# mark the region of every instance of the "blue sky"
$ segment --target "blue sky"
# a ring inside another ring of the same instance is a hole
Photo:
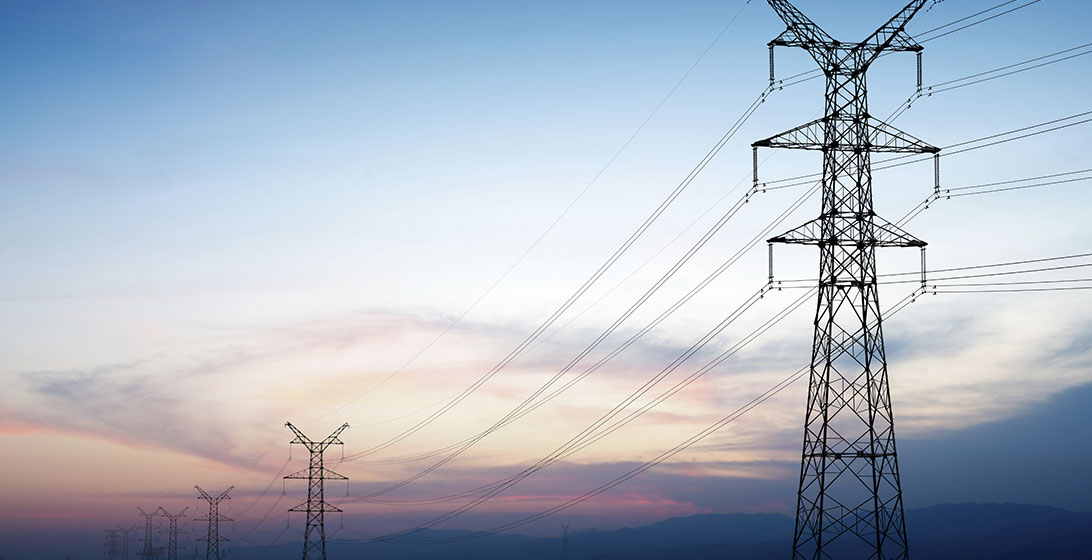
[[[92,531],[126,521],[153,497],[189,504],[191,486],[238,486],[240,509],[253,502],[287,457],[286,418],[318,437],[347,420],[346,452],[359,451],[400,432],[496,363],[585,280],[704,155],[767,84],[767,44],[783,27],[764,2],[420,2],[321,3],[8,3],[1,7],[0,250],[9,264],[0,280],[0,380],[0,439],[18,454],[5,466],[3,520],[44,530],[44,518]],[[988,430],[1064,407],[1071,422],[1088,421],[1086,387],[1091,381],[1087,292],[952,294],[925,298],[886,323],[897,426],[919,457],[906,465],[932,465],[952,441],[977,436],[994,452],[1007,444]],[[823,97],[819,80],[774,92],[671,208],[543,343],[438,422],[389,451],[395,457],[445,446],[491,424],[542,383],[617,316],[744,192],[750,181],[751,142],[815,118]],[[794,497],[780,492],[795,475],[803,385],[789,390],[627,492],[575,512],[610,525],[696,511],[786,511]],[[468,487],[542,456],[658,370],[765,282],[766,251],[760,246],[603,372],[529,418],[483,441],[442,475],[410,490],[412,496]],[[642,461],[690,435],[807,361],[811,319],[806,305],[748,349],[642,421],[578,455],[547,482],[521,491],[539,499],[485,510],[490,517],[554,503],[562,487],[584,489],[621,464]],[[1088,183],[1077,183],[938,202],[906,227],[930,243],[929,266],[943,268],[1089,252]],[[1083,57],[922,99],[896,121],[898,127],[939,147],[1086,111],[1092,56]],[[925,45],[925,84],[933,84],[1087,43],[1085,2],[1046,0]],[[944,185],[971,185],[1089,168],[1087,124],[943,159]],[[711,271],[801,193],[797,190],[760,194],[610,341],[633,332]],[[1067,475],[1035,492],[1015,491],[1040,473],[1015,462],[994,464],[1006,487],[971,486],[906,495],[911,506],[954,501],[1020,501],[1092,510],[1092,490]],[[879,2],[824,3],[800,0],[799,7],[833,35],[849,40],[863,38],[900,6]],[[895,220],[932,191],[932,167],[925,163],[875,173],[877,211]],[[913,55],[882,58],[870,72],[871,110],[884,117],[915,91]],[[793,296],[780,292],[763,301],[699,359],[707,359],[762,322]],[[922,14],[911,30],[928,30],[995,4],[946,0]],[[814,154],[778,153],[762,163],[763,180],[818,171]],[[778,248],[778,277],[810,277],[817,258],[810,249]],[[695,503],[691,483],[756,488],[741,502]],[[343,465],[360,489],[398,480],[412,470]],[[1067,455],[1064,438],[1043,451],[1042,464],[1088,464],[1088,454]],[[780,49],[779,77],[813,68],[804,52]],[[916,252],[884,251],[880,271],[914,270]],[[578,196],[685,74],[685,80],[584,195]],[[398,530],[397,514],[361,508],[361,520],[394,518],[383,529]],[[788,219],[783,230],[814,217],[815,200]],[[489,289],[557,219],[556,225],[494,288]],[[883,301],[896,302],[914,286],[891,286]],[[10,476],[32,464],[49,464],[33,476]]]

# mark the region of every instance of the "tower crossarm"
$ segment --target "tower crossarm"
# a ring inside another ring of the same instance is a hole
[[[861,216],[854,214],[825,216],[819,217],[780,235],[767,239],[768,243],[841,246],[852,246],[863,245],[875,247],[923,247],[928,244],[877,215]]]
[[[235,487],[231,486],[219,494],[218,496],[214,497],[209,494],[200,487],[195,485],[194,488],[198,491],[201,498],[205,500],[211,502],[218,502],[224,499],[230,499],[228,495],[230,491]]]
[[[325,501],[315,505],[309,505],[309,503],[305,501],[287,511],[292,512],[302,512],[307,513],[328,512],[342,512],[343,510]]]
[[[866,117],[860,127],[863,131],[856,127],[833,127],[831,121],[840,117],[826,116],[768,138],[754,142],[751,146],[756,147],[832,151],[849,151],[856,152],[864,149],[871,152],[906,153],[938,153],[940,149],[930,145],[888,124],[871,117]],[[864,142],[858,142],[856,137],[846,137],[850,134],[865,136]],[[826,133],[832,130],[842,133],[831,135]]]
[[[772,77],[772,48],[778,46],[799,47],[806,50],[826,73],[838,73],[850,68],[852,72],[863,72],[881,54],[886,51],[922,52],[923,47],[909,36],[905,27],[928,0],[913,0],[894,16],[863,41],[857,43],[837,41],[786,0],[767,0],[769,4],[786,25],[786,29],[768,44],[771,49],[771,81]]]
[[[321,468],[321,476],[315,476],[311,468],[306,468],[291,474],[284,476],[285,479],[303,479],[320,478],[328,480],[348,480],[348,477],[335,472],[327,468]]]
[[[289,422],[286,422],[286,426],[291,430],[296,437],[294,440],[290,441],[290,444],[301,444],[310,449],[310,445],[315,444],[310,439],[297,428]]]
[[[155,513],[161,515],[170,519],[176,519],[181,517],[185,515],[189,508],[189,506],[185,507],[182,511],[177,514],[172,515],[164,508],[161,506],[157,508]]]
[[[337,429],[320,443],[320,446],[324,449],[330,445],[341,445],[344,443],[337,438],[345,429],[349,428],[349,423],[345,423]]]
[[[864,59],[866,66],[870,63],[884,51],[903,51],[920,52],[924,48],[911,38],[906,31],[906,27],[909,22],[925,4],[928,0],[913,0],[866,39],[857,45],[856,49],[871,53]]]
[[[291,441],[290,444],[298,444],[302,445],[312,452],[324,450],[331,445],[340,445],[344,443],[338,439],[339,434],[350,426],[346,423],[341,426],[323,440],[317,442],[312,440],[296,427],[289,422],[286,422],[286,426],[295,434],[296,438]]]
[[[786,30],[773,40],[769,42],[769,47],[780,46],[799,47],[808,51],[822,66],[826,66],[829,46],[838,45],[837,41],[786,0],[768,0],[769,4],[786,25]]]

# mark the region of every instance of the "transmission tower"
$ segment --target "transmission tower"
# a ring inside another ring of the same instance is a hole
[[[227,537],[221,537],[219,533],[219,521],[232,521],[232,519],[218,513],[219,503],[225,499],[230,499],[228,495],[233,488],[233,485],[218,495],[214,497],[206,492],[198,486],[194,486],[201,498],[208,502],[209,506],[209,512],[206,516],[195,518],[195,521],[208,520],[208,528],[207,537],[197,540],[207,542],[205,560],[220,560],[219,542],[224,541],[228,541]]]
[[[106,529],[106,541],[103,546],[104,551],[104,555],[107,560],[119,560],[119,534],[123,531],[119,529]]]
[[[561,524],[562,532],[562,542],[563,560],[569,560],[569,530],[570,524],[566,523]]]
[[[118,525],[118,532],[122,535],[121,548],[121,560],[129,560],[129,550],[130,534],[136,527],[134,526],[126,529]]]
[[[140,555],[143,560],[154,560],[157,555],[157,552],[153,545],[153,518],[158,515],[158,511],[154,511],[150,513],[145,512],[142,508],[138,507],[139,514],[144,520],[144,544]]]
[[[819,290],[813,343],[793,548],[794,559],[907,559],[908,550],[876,276],[875,251],[877,247],[922,247],[926,245],[873,212],[870,153],[874,152],[939,153],[937,149],[869,115],[865,72],[880,54],[891,51],[918,52],[918,83],[920,89],[920,46],[905,33],[906,25],[928,0],[914,0],[861,43],[843,43],[832,38],[786,0],[767,0],[788,28],[769,44],[772,71],[774,46],[802,47],[813,57],[826,76],[825,113],[821,118],[754,144],[756,180],[758,147],[818,150],[823,153],[822,210],[819,217],[768,242],[817,245],[820,251]]]
[[[177,540],[177,536],[179,532],[178,527],[178,520],[184,516],[189,507],[188,506],[180,512],[173,515],[168,512],[162,507],[158,508],[157,513],[167,519],[169,523],[168,529],[160,532],[168,533],[167,560],[178,560],[177,551],[178,547]]]
[[[344,444],[338,438],[339,434],[350,426],[346,423],[326,438],[318,442],[312,441],[290,423],[285,424],[297,437],[289,443],[303,445],[309,452],[309,467],[284,478],[286,479],[308,479],[308,496],[307,501],[289,510],[291,512],[306,512],[302,560],[326,560],[326,549],[324,523],[324,513],[329,512],[341,512],[342,510],[324,501],[324,479],[348,480],[346,477],[323,467],[323,453],[331,445],[339,445]]]

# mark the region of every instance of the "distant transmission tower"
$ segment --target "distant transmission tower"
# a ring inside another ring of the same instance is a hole
[[[562,532],[562,538],[563,560],[569,560],[569,530],[570,524],[566,523],[561,524]]]
[[[219,531],[219,521],[233,521],[229,518],[218,513],[218,509],[219,503],[225,499],[230,499],[228,495],[233,488],[233,485],[218,495],[214,497],[206,492],[198,486],[194,487],[199,493],[201,498],[208,502],[209,506],[209,513],[205,516],[193,519],[196,521],[207,520],[208,524],[207,537],[197,540],[207,542],[205,560],[221,560],[219,545],[220,541],[228,541],[229,539],[220,536]]]
[[[106,530],[106,541],[103,546],[104,551],[104,555],[107,560],[119,560],[119,534],[123,531],[119,528]]]
[[[307,501],[289,510],[291,512],[306,512],[302,560],[326,560],[326,548],[324,524],[324,513],[329,512],[341,512],[342,510],[324,501],[324,479],[348,480],[344,476],[323,467],[323,453],[331,445],[339,445],[344,444],[338,438],[339,434],[350,426],[344,424],[322,441],[316,442],[309,439],[303,433],[290,423],[285,424],[297,437],[289,443],[303,445],[310,453],[308,468],[284,477],[286,479],[308,479],[308,496]]]
[[[119,525],[117,530],[122,534],[121,560],[129,560],[129,545],[131,532],[135,529],[135,526],[127,529],[124,528]]]
[[[168,519],[169,523],[168,529],[160,532],[166,532],[168,535],[167,556],[167,560],[178,560],[177,551],[178,547],[177,540],[177,536],[179,532],[178,527],[178,521],[189,510],[188,506],[180,512],[173,515],[168,512],[162,507],[158,508],[157,513]]]
[[[767,0],[788,28],[769,44],[772,76],[774,46],[802,47],[815,59],[827,78],[824,117],[754,144],[757,182],[757,149],[763,147],[820,150],[823,154],[821,216],[769,242],[816,245],[820,248],[819,292],[811,361],[793,552],[795,559],[907,559],[908,550],[876,276],[875,253],[876,247],[922,247],[926,245],[873,212],[870,153],[875,152],[938,153],[937,149],[869,115],[865,72],[880,54],[892,51],[918,52],[918,83],[920,89],[920,45],[908,37],[904,27],[928,0],[914,0],[861,43],[845,43],[835,40],[785,0]]]
[[[139,514],[144,520],[144,542],[140,557],[144,560],[154,560],[157,555],[157,552],[153,545],[153,518],[158,515],[158,511],[154,511],[150,513],[145,512],[142,508],[138,507]]]

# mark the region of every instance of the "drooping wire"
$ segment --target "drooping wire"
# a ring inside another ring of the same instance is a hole
[[[608,359],[646,333],[684,305],[710,284],[745,254],[751,248],[762,241],[772,231],[808,200],[821,187],[818,183],[799,197],[758,233],[751,238],[747,243],[714,271],[708,275],[685,295],[677,300],[671,306],[643,328],[620,347],[608,355]],[[579,380],[590,371],[586,371],[582,376],[572,380],[562,388],[534,406],[536,408],[559,394]],[[741,199],[725,215],[726,219],[732,217],[746,202],[748,195]],[[716,230],[723,225],[724,217],[719,223],[709,230],[700,243],[704,244]],[[364,455],[358,453],[347,457],[351,459],[356,459]],[[592,371],[602,365],[603,360],[592,367]],[[523,416],[523,412],[517,412],[513,419]],[[699,246],[695,245],[691,253]],[[452,445],[444,449],[452,449]],[[458,444],[466,443],[469,439]]]
[[[924,43],[959,32],[997,18],[1014,12],[1021,9],[1036,4],[1042,0],[1031,0],[1028,2],[1005,11],[951,30],[923,39],[918,40],[920,43]],[[954,24],[983,14],[1015,2],[1017,0],[1010,0],[983,11],[937,28],[920,33],[919,35],[928,35],[938,30]]]
[[[446,404],[439,410],[435,412],[423,421],[411,428],[389,440],[364,452],[366,454],[370,454],[380,450],[399,441],[405,437],[407,437],[422,428],[436,418],[442,415],[464,399],[480,385],[476,383],[466,390],[457,394],[457,396]],[[718,150],[723,147],[724,143],[726,143],[728,138],[733,134],[733,130],[737,130],[753,113],[769,93],[775,89],[773,85],[762,92],[756,100],[740,119],[735,124],[729,131],[715,147],[711,153],[720,151]],[[548,327],[554,322],[559,314],[554,314],[556,315],[551,317],[544,326]],[[703,169],[704,165],[708,163],[710,157],[708,154],[707,157],[702,163],[699,163],[699,167]],[[779,84],[776,89],[782,89],[788,85],[792,85],[799,82],[799,81],[788,84]],[[684,183],[688,183],[694,176],[693,170],[691,174],[686,180],[685,178]],[[534,337],[535,339],[542,332],[536,331],[530,338]],[[422,410],[426,410],[437,405],[431,405]],[[491,374],[487,373],[485,377],[491,377]],[[574,302],[573,298],[570,298],[570,302]],[[484,380],[480,379],[479,382],[484,383]],[[800,81],[805,81],[812,78],[808,78]],[[579,295],[583,293],[582,291],[578,291]],[[585,287],[591,288],[586,283]],[[509,355],[514,359],[516,356]],[[566,311],[569,306],[565,306]],[[593,276],[593,278],[598,278],[597,276]],[[802,76],[807,73],[798,75]],[[508,362],[502,361],[503,364]],[[624,247],[629,248],[625,244]],[[506,360],[511,361],[507,357]],[[621,256],[616,253],[616,256]],[[1004,13],[1011,13],[1009,11]],[[736,15],[738,18],[738,11]],[[607,261],[612,263],[614,261]],[[606,271],[601,269],[604,273]],[[643,230],[640,230],[643,234]]]
[[[899,226],[928,209],[935,201],[961,197],[1046,187],[1092,180],[1092,176],[1080,177],[1071,177],[1075,175],[1090,173],[1092,169],[1075,170],[1032,177],[957,187],[945,188],[931,194],[909,211],[903,219],[895,224]],[[1067,177],[1069,178],[1050,181],[1040,181],[1049,178]],[[1035,184],[1030,181],[1041,180]]]
[[[456,326],[486,298],[548,235],[609,169],[689,77],[736,21],[746,6],[750,4],[752,0],[745,0],[736,12],[684,73],[661,99],[653,109],[578,194],[517,259],[468,307],[434,338],[402,365],[367,390],[359,394],[348,402],[314,419],[318,420],[340,411],[359,401],[367,396],[411,365]]]
[[[946,272],[1009,266],[1020,264],[1028,264],[1069,259],[1087,256],[1092,256],[1092,254],[1075,254],[1017,261],[960,267],[937,269],[931,272]],[[539,462],[543,466],[549,463],[551,459],[554,461],[559,460],[585,447],[594,443],[628,421],[627,420],[620,423],[616,423],[611,430],[601,432],[592,438],[587,438],[580,440],[580,435],[570,441],[569,447],[562,447],[568,452],[561,456],[555,455],[547,458],[545,463]],[[1072,268],[1084,266],[1092,266],[1092,264],[1087,265],[1071,265],[1059,267],[1044,267],[1036,269],[1021,271],[1010,271],[999,273],[988,273],[977,275],[966,275],[954,277],[934,279],[938,281],[953,279],[990,276],[1003,274],[1024,273],[1033,271],[1052,270],[1056,270],[1064,268]],[[484,487],[488,489],[488,494],[476,500],[470,508],[490,498],[511,485],[503,482],[497,482]],[[925,291],[925,288],[920,288],[894,307],[894,309],[886,314],[889,318],[895,311],[901,309],[919,295]],[[651,402],[646,405],[641,410],[647,410],[659,403],[669,394],[665,394],[658,399]],[[435,519],[433,525],[455,516],[447,513],[447,516]],[[416,503],[436,503],[440,500],[421,500]],[[454,497],[461,498],[467,497],[472,491],[459,494]],[[532,467],[530,471],[524,471],[528,476],[539,468]],[[810,296],[810,291],[797,301],[802,302],[804,298]],[[895,273],[890,275],[916,274],[918,273]],[[570,444],[574,441],[578,441],[578,446],[573,446]],[[1021,289],[1018,291],[1034,291],[1027,289]],[[932,291],[936,293],[935,285]],[[635,416],[631,413],[631,419]],[[409,534],[407,533],[401,533],[399,535]],[[641,411],[635,413],[639,415]],[[459,513],[451,512],[456,515]],[[421,528],[415,528],[416,531]]]
[[[468,397],[496,374],[522,354],[582,296],[603,276],[606,272],[637,240],[683,191],[705,168],[757,109],[768,94],[768,90],[764,90],[756,100],[672,192],[598,270],[543,323],[528,336],[502,360],[451,401],[425,419],[395,436],[362,452],[358,456],[366,456],[387,448],[399,442],[427,426]]]
[[[399,540],[423,530],[421,526],[395,534],[370,538],[369,542],[386,541],[412,545],[429,545],[459,542],[509,530],[560,512],[601,494],[621,484],[676,455],[741,417],[754,408],[765,402],[807,374],[811,368],[805,366],[782,380],[725,417],[656,457],[605,483],[591,490],[541,512],[486,530],[447,538],[424,540]],[[907,296],[884,315],[889,318],[917,298],[920,294],[920,289]]]
[[[525,408],[531,401],[527,400],[488,430],[475,436],[443,459],[410,477],[383,489],[368,494],[365,498],[374,498],[393,491],[421,478],[453,459],[494,430],[515,420],[548,401],[581,380],[608,360],[612,358],[650,330],[673,313],[707,286],[743,255],[751,247],[761,241],[766,234],[778,225],[817,191],[819,187],[818,183],[802,196],[792,205],[732,257],[664,312],[651,323],[633,336],[620,347],[585,372],[530,408]],[[542,393],[540,388],[532,397]],[[361,456],[356,454],[352,459]]]
[[[1041,56],[985,71],[937,83],[919,90],[894,110],[887,120],[891,120],[898,117],[909,108],[919,99],[940,93],[978,84],[1048,66],[1087,55],[1092,53],[1092,43],[1086,43],[1075,47],[1061,50]],[[1082,49],[1089,49],[1053,60],[1045,60]],[[1043,60],[1047,61],[1027,66],[1029,64]]]
[[[1071,123],[1050,129],[1031,133],[979,146],[973,146],[947,154],[955,153],[959,153],[998,144],[1001,143],[1056,130],[1077,124],[1081,124],[1081,122],[1076,123]],[[1014,132],[1020,132],[1040,127],[1046,124],[1052,124],[1073,118],[1071,117],[1060,119],[1054,121],[1050,121],[1036,125],[996,135],[993,135],[979,139],[952,145],[957,146],[966,145],[986,139],[994,138],[1011,134]]]
[[[649,391],[658,381],[672,372],[717,335],[738,316],[739,309],[711,330],[698,342],[693,345],[682,355],[662,370],[656,379],[650,380],[621,403],[533,465],[497,483],[491,484],[489,490],[468,503],[418,526],[414,530],[431,527],[456,517],[478,506],[537,472],[578,452],[615,432],[682,390],[723,362],[797,309],[813,293],[809,292],[799,297],[738,342],[655,398],[607,426],[608,422],[615,418],[640,397]],[[747,305],[752,305],[757,298],[750,301]]]

